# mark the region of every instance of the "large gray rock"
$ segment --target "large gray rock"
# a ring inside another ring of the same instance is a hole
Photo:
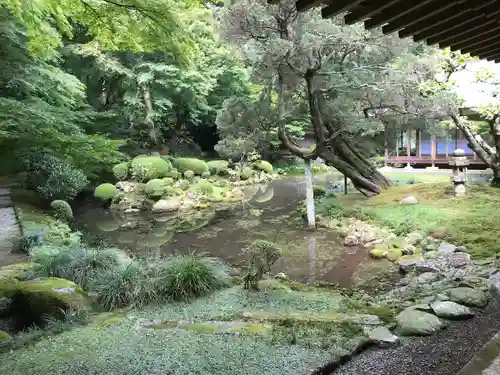
[[[380,347],[391,347],[399,345],[400,341],[398,337],[390,332],[388,328],[384,327],[378,327],[371,330],[366,331],[368,337],[371,342]]]
[[[430,335],[442,329],[446,326],[439,318],[432,314],[415,309],[407,308],[397,315],[396,319],[397,323],[397,329],[400,334],[406,336],[423,336]]]
[[[446,242],[444,242],[440,244],[437,250],[438,252],[448,254],[453,253],[457,251],[457,246]]]
[[[490,276],[488,280],[489,284],[489,288],[491,293],[498,298],[500,298],[500,272],[496,272]]]
[[[410,245],[414,245],[415,246],[420,244],[424,238],[422,234],[418,232],[411,232],[413,233],[409,233],[406,238],[406,242]]]
[[[177,200],[166,200],[162,199],[158,201],[153,205],[152,210],[154,213],[169,212],[174,212],[178,210],[180,205],[179,201]]]
[[[439,301],[431,304],[431,308],[438,317],[446,319],[460,319],[473,317],[474,313],[471,309],[467,307],[451,301]]]
[[[450,300],[467,306],[485,307],[488,303],[488,295],[481,290],[465,287],[460,287],[456,288],[449,289]]]
[[[408,196],[404,198],[399,202],[399,203],[403,205],[407,205],[418,204],[418,199],[413,196]]]
[[[344,245],[347,246],[354,246],[359,245],[359,238],[355,235],[351,234],[347,236],[346,236],[344,241]]]
[[[438,274],[434,272],[426,272],[421,274],[420,274],[417,279],[417,282],[420,284],[426,284],[431,283],[437,279],[438,278]]]

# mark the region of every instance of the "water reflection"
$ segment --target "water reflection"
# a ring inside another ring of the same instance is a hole
[[[343,285],[349,285],[359,270],[361,265],[368,267],[373,263],[366,250],[343,246],[342,236],[334,230],[318,230],[311,233],[304,228],[301,217],[296,211],[297,203],[305,197],[305,185],[300,177],[274,181],[266,185],[256,185],[243,188],[246,202],[229,205],[217,204],[210,208],[186,213],[165,214],[139,213],[131,215],[114,213],[100,208],[85,211],[75,217],[85,225],[87,229],[97,234],[109,243],[117,245],[139,256],[152,256],[158,258],[174,252],[203,252],[221,258],[236,266],[244,266],[246,260],[241,250],[257,239],[275,242],[282,248],[283,255],[273,268],[274,273],[283,272],[289,277],[298,281],[312,283],[316,281],[338,282]]]

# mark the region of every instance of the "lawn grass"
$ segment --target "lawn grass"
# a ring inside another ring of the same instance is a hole
[[[447,240],[456,244],[465,245],[467,249],[474,257],[479,258],[490,256],[500,251],[500,239],[497,234],[500,220],[500,189],[493,188],[482,184],[469,184],[466,198],[456,198],[451,195],[452,189],[450,182],[395,186],[372,198],[354,201],[352,198],[344,204],[354,208],[365,217],[369,217],[377,224],[395,229],[404,219],[409,222],[413,229],[426,232],[445,232]],[[415,196],[420,202],[416,205],[400,205],[398,201],[407,196]],[[341,202],[344,198],[339,196]]]
[[[393,182],[402,184],[410,182],[413,183],[433,183],[450,181],[451,175],[444,174],[422,173],[386,172],[383,172],[384,176],[385,176]]]
[[[62,333],[11,353],[0,354],[3,372],[13,375],[61,375],[65,374],[84,375],[90,374],[125,375],[148,374],[152,375],[203,374],[225,375],[242,374],[284,374],[301,375],[343,354],[354,338],[361,333],[359,326],[321,322],[319,326],[308,323],[295,324],[287,320],[267,334],[244,333],[217,333],[208,330],[182,329],[167,325],[158,329],[137,329],[138,319],[157,319],[161,321],[179,321],[195,323],[226,320],[241,320],[250,313],[293,314],[333,314],[340,312],[351,312],[362,313],[356,304],[349,303],[345,297],[334,291],[322,290],[292,290],[287,284],[276,281],[262,281],[260,292],[247,292],[239,285],[217,292],[210,296],[187,303],[171,303],[141,311],[131,310],[121,319],[116,319],[110,324],[103,324],[103,319],[96,319],[94,324]]]

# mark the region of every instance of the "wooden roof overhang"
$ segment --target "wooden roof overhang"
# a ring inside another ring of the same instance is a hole
[[[500,62],[500,0],[296,0],[297,11],[306,11],[317,6],[322,6],[322,18],[330,18],[343,13],[346,24],[350,25],[363,21],[366,29],[370,30],[381,26],[384,34],[398,32],[400,38],[412,37],[415,42],[425,41],[429,45],[437,45],[441,48],[449,47],[453,51],[457,51],[491,61]],[[272,4],[279,3],[279,0],[267,0]]]

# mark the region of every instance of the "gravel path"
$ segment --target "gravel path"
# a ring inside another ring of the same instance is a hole
[[[17,238],[21,235],[21,231],[17,219],[11,199],[9,189],[0,188],[0,266],[1,266],[10,264],[25,260],[25,255],[11,252],[17,241]]]
[[[492,300],[483,313],[479,311],[476,317],[468,321],[454,322],[446,329],[432,336],[423,338],[404,339],[401,346],[389,349],[375,349],[366,351],[354,358],[331,375],[456,375],[461,368],[465,366],[482,346],[500,330],[500,300]]]

